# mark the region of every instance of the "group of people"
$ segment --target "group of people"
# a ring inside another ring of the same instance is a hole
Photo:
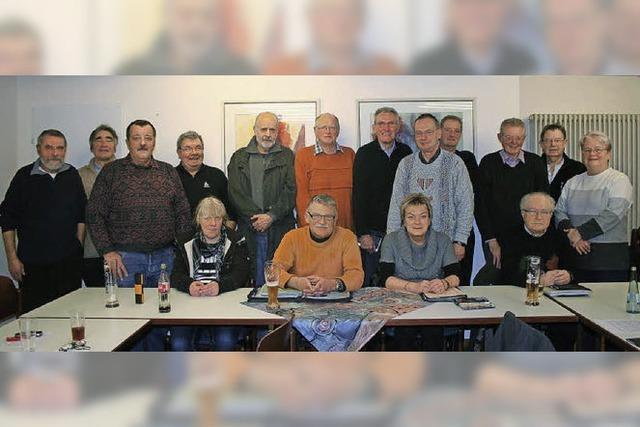
[[[146,286],[156,286],[163,263],[176,289],[197,297],[212,297],[237,288],[264,284],[264,264],[270,259],[280,267],[280,285],[312,293],[356,290],[363,286],[381,286],[400,291],[441,293],[453,287],[471,284],[475,219],[482,239],[486,264],[477,277],[487,284],[524,284],[523,260],[534,254],[543,258],[545,284],[565,284],[571,281],[624,281],[628,271],[627,217],[632,201],[632,187],[627,176],[609,167],[612,145],[605,134],[591,131],[580,140],[584,164],[566,157],[564,150],[567,140],[565,128],[555,123],[545,127],[540,135],[543,157],[524,151],[525,123],[513,117],[502,122],[498,136],[502,149],[483,158],[479,165],[471,152],[457,150],[464,122],[457,116],[422,114],[413,122],[416,152],[396,138],[402,122],[397,111],[385,106],[376,111],[372,127],[374,139],[356,151],[339,144],[340,121],[330,112],[317,116],[314,128],[316,144],[294,153],[278,141],[279,117],[269,111],[256,116],[253,138],[230,158],[227,177],[221,170],[204,164],[204,139],[195,131],[179,135],[176,148],[180,163],[176,167],[155,159],[156,129],[148,120],[135,120],[126,127],[127,157],[116,159],[118,133],[109,125],[100,125],[88,137],[92,160],[79,170],[64,162],[68,142],[60,130],[44,130],[37,139],[38,160],[18,170],[0,207],[0,220],[9,270],[21,288],[24,313],[82,286],[103,286],[103,265],[108,265],[123,287],[133,287],[135,273],[144,273]],[[173,349],[193,349],[195,331],[190,327],[171,327]],[[217,349],[234,349],[240,330],[218,327],[212,332]],[[163,334],[157,334],[149,349],[162,348]]]

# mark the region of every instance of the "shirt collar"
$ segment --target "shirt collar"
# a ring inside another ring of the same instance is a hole
[[[376,140],[380,149],[389,157],[391,157],[392,154],[395,150],[397,146],[397,142],[394,140],[393,144],[388,148],[384,148],[383,144]]]
[[[324,152],[319,142],[316,142],[314,150],[314,155],[318,155],[324,153]],[[339,143],[336,142],[336,152],[343,152],[343,150]]]
[[[438,149],[434,155],[431,159],[427,161],[422,154],[421,151],[418,151],[418,154],[420,159],[423,164],[430,164],[436,161],[439,157],[443,149],[439,148]]]
[[[63,172],[67,170],[72,166],[67,163],[63,163],[63,165],[57,171],[53,172],[48,172],[43,169],[42,164],[40,157],[34,163],[30,175],[56,175]]]
[[[535,238],[539,238],[543,236],[546,234],[546,230],[545,233],[539,234],[539,235],[534,233],[530,230],[528,228],[526,225],[527,224],[523,224],[525,231],[531,236]]]
[[[507,166],[514,167],[520,162],[524,164],[525,162],[524,150],[520,151],[517,157],[514,157],[506,153],[507,152],[503,149],[499,152],[502,159],[503,163],[507,165]]]

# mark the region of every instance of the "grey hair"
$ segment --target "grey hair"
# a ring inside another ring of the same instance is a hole
[[[177,150],[180,150],[182,142],[186,139],[199,140],[203,145],[204,147],[204,143],[202,137],[202,136],[195,131],[188,131],[183,133],[178,137],[177,142]]]
[[[606,146],[607,151],[611,151],[612,146],[610,141],[607,135],[600,131],[590,131],[581,138],[580,143],[581,148],[583,148],[587,138],[596,139],[600,143]]]
[[[525,195],[521,198],[520,203],[520,211],[524,210],[530,198],[537,196],[541,196],[545,198],[551,206],[551,210],[555,209],[556,202],[555,201],[548,193],[542,192],[533,192]]]
[[[274,113],[269,111],[265,111],[267,112],[262,112],[258,114],[257,114],[256,118],[254,122],[254,130],[256,129],[257,123],[261,116],[267,115],[271,115],[275,118],[276,122],[276,128],[280,121],[277,115],[277,114]]]
[[[327,194],[319,194],[312,197],[307,206],[307,211],[311,204],[316,203],[333,208],[336,213],[337,213],[337,204],[334,198]]]
[[[386,106],[377,109],[374,114],[374,125],[378,116],[382,114],[389,113],[395,115],[397,119],[398,123],[400,123],[400,116],[396,109],[391,107],[386,107]]]
[[[338,117],[331,113],[322,113],[316,117],[314,124],[314,130],[316,126],[318,121],[324,116],[328,116],[334,119],[336,124],[337,129],[339,132],[340,128],[340,123]]]
[[[500,126],[500,134],[504,134],[504,132],[505,128],[510,127],[519,127],[525,130],[525,135],[526,133],[526,128],[525,124],[521,119],[517,118],[513,117],[515,118],[510,118],[503,120]]]
[[[56,129],[48,129],[41,132],[37,139],[37,147],[40,147],[45,137],[48,136],[62,138],[64,142],[64,146],[67,147],[67,141],[65,135],[60,131]]]
[[[93,145],[97,136],[98,132],[104,131],[109,132],[114,140],[115,146],[117,146],[119,138],[115,130],[110,126],[106,124],[101,124],[92,131],[89,137],[89,142],[90,150],[93,150]]]

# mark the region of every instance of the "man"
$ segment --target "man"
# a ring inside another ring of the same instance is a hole
[[[454,153],[463,160],[470,178],[475,196],[475,176],[478,166],[476,159],[473,153],[469,151],[456,149],[461,139],[463,127],[462,119],[454,115],[446,115],[441,121],[441,148],[446,151]],[[464,258],[460,261],[461,267],[461,282],[465,284],[471,283],[471,276],[473,268],[473,262],[475,242],[475,234],[472,226],[467,242],[465,246]]]
[[[432,227],[436,231],[444,233],[452,240],[454,252],[459,263],[464,257],[466,246],[473,223],[473,213],[474,209],[473,190],[469,175],[462,159],[454,154],[440,148],[441,128],[436,116],[426,113],[419,116],[414,122],[414,134],[418,151],[410,156],[405,157],[399,164],[393,186],[387,225],[387,233],[400,229],[402,225],[401,212],[401,204],[406,196],[413,193],[422,193],[429,197],[433,211]]]
[[[76,169],[65,162],[67,143],[65,136],[58,130],[48,129],[39,134],[36,147],[39,158],[35,162],[20,169],[14,177],[0,206],[0,222],[10,275],[19,283],[22,296],[22,311],[26,313],[74,290],[81,286],[81,268],[82,246],[85,230],[85,212],[86,198],[80,177]],[[16,249],[16,236],[18,240]]]
[[[222,201],[232,224],[227,223],[228,228],[235,228],[235,214],[231,207],[228,197],[228,184],[226,176],[220,169],[203,164],[204,154],[204,144],[201,135],[194,131],[188,131],[179,136],[177,142],[177,153],[180,160],[180,164],[176,168],[183,186],[193,215],[199,202],[206,197],[213,196]]]
[[[329,113],[325,113],[317,116],[314,128],[316,139],[316,145],[305,148],[297,152],[295,158],[296,190],[296,207],[298,215],[298,223],[301,227],[307,224],[305,210],[313,196],[323,193],[329,195],[336,201],[338,210],[338,225],[344,228],[353,229],[353,222],[351,205],[353,174],[353,164],[356,153],[350,148],[340,146],[337,141],[340,130],[340,125],[337,117]]]
[[[90,150],[94,156],[87,165],[78,170],[87,196],[90,197],[96,178],[105,165],[115,160],[115,155],[118,142],[118,136],[115,130],[108,125],[102,124],[92,131],[89,137]],[[82,270],[82,277],[86,286],[91,287],[95,287],[104,286],[104,259],[98,254],[90,234],[87,231],[84,243],[84,256]]]
[[[540,144],[543,151],[542,159],[546,165],[550,194],[557,203],[560,196],[562,189],[567,181],[571,178],[586,171],[584,164],[569,158],[565,153],[565,149],[567,141],[566,136],[566,130],[562,125],[556,124],[549,124],[544,127],[540,135]]]
[[[388,107],[383,107],[375,111],[373,129],[375,140],[359,148],[354,159],[353,174],[353,202],[354,224],[362,255],[365,274],[364,286],[370,286],[375,285],[371,281],[378,266],[380,255],[379,249],[387,227],[387,219],[394,179],[400,160],[412,153],[411,148],[396,140],[400,125],[400,117],[395,109]]]
[[[102,254],[111,271],[120,279],[120,286],[133,287],[135,273],[144,273],[147,287],[157,286],[161,264],[166,264],[169,275],[173,265],[173,253],[172,244],[176,237],[191,231],[191,218],[189,205],[179,178],[174,168],[167,163],[156,160],[153,156],[156,142],[156,129],[148,120],[135,120],[128,125],[126,131],[129,153],[125,158],[114,161],[106,166],[97,177],[87,208],[88,225],[98,253]]]
[[[257,116],[253,127],[254,136],[246,147],[240,149],[234,153],[228,166],[229,186],[229,197],[238,217],[238,229],[247,239],[250,255],[253,261],[256,285],[261,286],[264,282],[264,262],[272,257],[284,234],[295,226],[293,211],[295,204],[295,178],[293,165],[294,157],[292,150],[282,146],[278,138],[278,117],[272,112],[263,112]]]
[[[501,243],[508,230],[522,223],[522,218],[519,211],[519,201],[526,194],[537,191],[548,192],[549,187],[543,162],[537,155],[522,150],[526,136],[524,121],[517,118],[508,118],[501,123],[498,139],[502,146],[502,150],[487,155],[481,160],[477,174],[477,187],[478,193],[476,215],[477,224],[485,244],[485,255],[488,274],[486,280],[491,280],[496,277],[497,272],[492,267],[499,269],[501,265]]]
[[[541,266],[543,270],[540,280],[543,286],[568,284],[572,279],[572,275],[566,270],[557,269],[557,258],[559,247],[562,243],[554,229],[550,225],[555,205],[554,199],[546,193],[534,192],[523,196],[520,203],[520,209],[523,224],[513,227],[503,240],[504,249],[500,283],[521,286],[525,285],[527,262],[527,258],[531,256],[537,256],[541,258]]]
[[[279,279],[280,287],[287,287],[297,289],[307,293],[320,293],[354,291],[362,287],[364,275],[356,237],[350,230],[337,226],[338,212],[336,201],[325,193],[313,197],[306,208],[305,217],[309,225],[287,232],[274,255],[274,263],[281,267]]]

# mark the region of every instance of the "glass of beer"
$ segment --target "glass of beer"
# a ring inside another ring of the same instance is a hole
[[[527,292],[525,304],[531,306],[538,306],[540,303],[540,272],[541,274],[540,265],[541,259],[537,256],[528,257],[528,263],[526,275],[526,290]]]
[[[34,352],[36,349],[36,320],[31,318],[19,318],[20,339],[22,351],[29,352]]]
[[[70,321],[72,341],[75,346],[81,346],[84,344],[85,336],[85,315],[81,312],[75,311],[70,314]]]
[[[266,306],[267,310],[274,311],[280,308],[280,305],[277,298],[279,286],[279,269],[276,264],[272,261],[266,261],[264,269],[265,279],[265,283],[267,287],[268,291],[268,301]]]

